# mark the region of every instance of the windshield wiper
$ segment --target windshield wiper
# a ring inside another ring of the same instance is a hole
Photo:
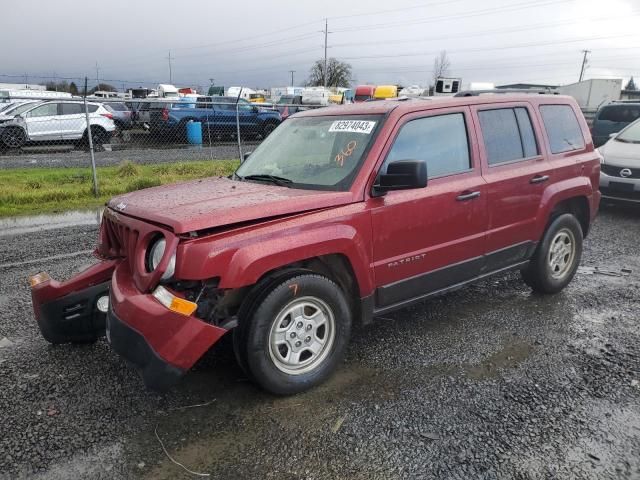
[[[237,176],[242,180],[250,180],[267,181],[279,186],[290,186],[293,181],[287,178],[266,174],[252,174],[254,175]]]

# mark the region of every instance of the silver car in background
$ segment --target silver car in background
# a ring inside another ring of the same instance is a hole
[[[609,141],[598,149],[603,157],[601,165],[600,188],[603,199],[640,204],[640,119],[635,121],[619,132],[611,135]]]

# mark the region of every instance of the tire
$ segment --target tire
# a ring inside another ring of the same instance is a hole
[[[0,135],[0,142],[8,148],[20,148],[26,143],[27,139],[26,133],[22,128],[14,126],[10,126],[3,129]]]
[[[247,373],[250,379],[267,391],[279,395],[290,395],[307,390],[321,383],[329,377],[344,356],[350,335],[352,316],[346,299],[341,289],[331,280],[321,275],[304,273],[281,277],[270,282],[267,288],[255,288],[260,293],[254,298],[248,300],[239,313],[240,323],[234,332],[234,349],[239,364]]]
[[[108,142],[111,136],[101,127],[96,126],[92,126],[91,129],[92,139],[94,151],[103,151],[103,144]],[[89,146],[89,141],[86,129],[82,139],[82,143],[88,150]]]
[[[262,131],[261,134],[263,138],[265,138],[269,136],[275,129],[278,125],[272,122],[268,122],[262,127]]]
[[[574,276],[580,263],[583,246],[583,235],[581,225],[573,214],[562,214],[551,221],[528,266],[521,271],[523,279],[534,291],[546,294],[558,293],[570,283]]]

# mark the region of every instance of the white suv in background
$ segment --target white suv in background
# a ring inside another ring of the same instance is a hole
[[[88,143],[86,115],[83,102],[75,101],[46,101],[35,105],[12,118],[0,119],[0,146],[7,148],[20,148],[26,144],[46,142],[53,143],[77,142]],[[101,103],[88,102],[88,107],[93,143],[99,146],[109,141],[115,129],[112,113],[107,110]]]

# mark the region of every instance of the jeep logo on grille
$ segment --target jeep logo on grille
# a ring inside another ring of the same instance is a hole
[[[632,171],[628,168],[624,168],[619,172],[620,176],[624,178],[628,177],[632,175]]]

